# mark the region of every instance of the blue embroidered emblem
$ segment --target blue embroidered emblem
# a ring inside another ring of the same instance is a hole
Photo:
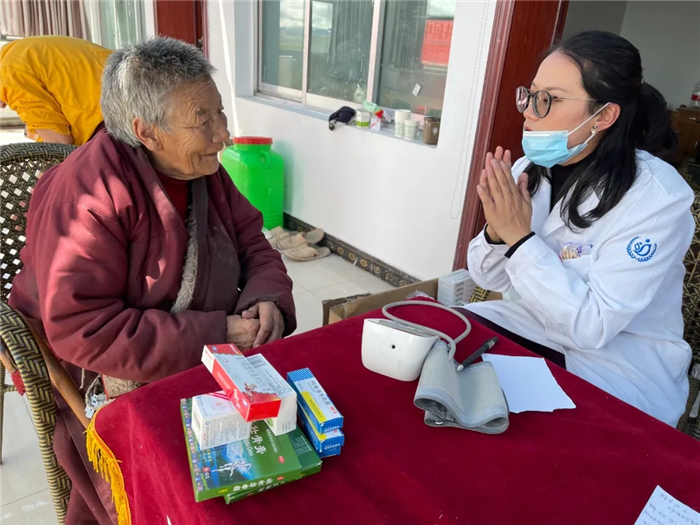
[[[657,244],[652,242],[648,239],[641,241],[641,237],[637,236],[631,240],[627,246],[627,252],[630,257],[640,262],[644,262],[648,261],[653,257],[657,250]]]

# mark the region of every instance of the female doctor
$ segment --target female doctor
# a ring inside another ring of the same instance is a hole
[[[483,288],[504,293],[504,300],[469,305],[472,312],[507,330],[564,355],[567,369],[615,396],[668,424],[676,425],[686,406],[691,349],[684,340],[681,307],[684,270],[683,260],[695,230],[690,208],[695,195],[676,170],[657,156],[674,150],[677,143],[661,93],[643,81],[640,54],[630,42],[614,34],[594,31],[578,34],[554,48],[542,63],[530,87],[517,90],[517,108],[525,115],[522,145],[526,156],[511,165],[510,152],[499,148],[487,156],[477,189],[487,221],[485,230],[469,244],[468,265],[472,277]]]

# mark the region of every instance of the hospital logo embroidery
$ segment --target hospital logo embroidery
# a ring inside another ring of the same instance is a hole
[[[650,241],[650,239],[640,240],[642,238],[638,236],[632,238],[627,247],[627,252],[630,257],[640,262],[644,262],[648,261],[653,257],[657,250],[657,244]]]

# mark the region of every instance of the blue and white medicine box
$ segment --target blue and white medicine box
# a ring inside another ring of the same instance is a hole
[[[287,373],[287,380],[297,393],[297,401],[309,417],[309,422],[320,435],[343,427],[343,417],[337,409],[308,367]]]
[[[343,448],[339,445],[333,445],[335,446],[329,448],[323,452],[322,453],[318,453],[319,458],[323,458],[322,459],[334,456],[337,456],[341,454],[341,449]]]
[[[330,452],[336,448],[341,447],[344,443],[345,437],[341,430],[332,430],[322,434],[317,432],[315,428],[311,425],[309,416],[302,407],[299,407],[298,414],[300,423],[316,452],[320,454]]]

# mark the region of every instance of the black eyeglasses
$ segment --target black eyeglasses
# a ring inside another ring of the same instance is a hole
[[[589,99],[562,97],[553,95],[546,91],[540,89],[532,94],[528,88],[522,86],[516,89],[516,107],[521,114],[528,108],[531,99],[534,113],[539,118],[545,118],[549,113],[551,109],[552,100],[574,100],[595,101],[595,99]]]

